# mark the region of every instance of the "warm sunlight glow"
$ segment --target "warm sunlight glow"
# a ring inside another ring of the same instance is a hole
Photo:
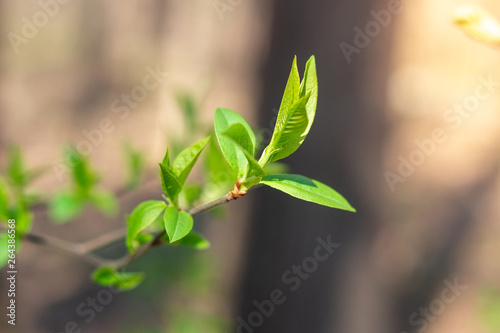
[[[500,46],[500,24],[495,18],[486,11],[479,7],[475,6],[463,6],[456,10],[453,16],[454,22],[469,36],[479,41],[496,46]]]

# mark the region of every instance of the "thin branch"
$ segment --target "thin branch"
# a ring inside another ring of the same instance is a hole
[[[56,238],[49,236],[41,236],[33,234],[27,234],[22,237],[31,243],[50,247],[58,249],[83,259],[83,260],[92,265],[97,266],[101,265],[102,259],[98,257],[91,253],[85,253],[82,249],[80,244],[76,244],[69,242]]]
[[[127,228],[120,228],[85,242],[77,244],[49,236],[45,236],[29,233],[24,235],[23,238],[31,243],[54,248],[81,258],[88,263],[94,266],[102,266],[104,265],[116,268],[121,268],[127,265],[145,253],[151,248],[156,245],[161,244],[161,238],[165,235],[165,231],[158,233],[153,240],[145,244],[132,254],[127,254],[121,258],[113,260],[105,259],[97,256],[92,253],[96,250],[110,245],[113,243],[122,239],[126,236]],[[225,196],[211,202],[195,207],[188,211],[192,216],[200,214],[234,199],[227,196]]]
[[[112,244],[121,240],[126,236],[127,232],[127,227],[122,227],[124,228],[117,229],[101,235],[95,238],[80,244],[82,249],[83,253],[90,253],[102,248],[112,245]]]
[[[166,232],[167,231],[162,231],[155,236],[153,240],[145,244],[140,248],[132,254],[127,254],[121,258],[113,261],[109,261],[105,264],[116,269],[125,267],[126,266],[136,259],[141,256],[154,246],[160,244],[162,239]],[[218,206],[226,203],[233,199],[227,195],[211,202],[195,207],[188,211],[189,214],[193,216],[200,214]]]
[[[227,195],[208,203],[195,207],[188,211],[189,214],[193,216],[197,215],[216,207],[229,201],[232,200]]]

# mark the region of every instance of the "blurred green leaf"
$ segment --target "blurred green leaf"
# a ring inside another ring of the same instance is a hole
[[[70,146],[66,151],[66,158],[71,164],[72,168],[72,172],[74,183],[78,192],[81,197],[87,197],[93,187],[97,182],[97,175],[91,170],[88,162],[85,157],[78,153],[76,149]]]
[[[10,218],[15,220],[16,230],[16,236],[19,237],[27,233],[31,230],[33,221],[33,213],[30,212],[27,207],[23,202],[20,201],[14,205],[11,211],[11,216]]]
[[[193,314],[192,311],[187,310],[183,309],[174,315],[169,326],[170,328],[167,332],[184,333],[195,333],[199,332],[208,333],[215,333],[226,332],[227,326],[223,317],[221,316],[208,315],[204,313]]]
[[[52,220],[58,223],[65,223],[78,217],[82,213],[85,203],[85,199],[82,198],[74,193],[65,191],[56,194],[52,199],[49,204],[49,214]]]
[[[194,248],[198,250],[204,250],[210,248],[210,242],[206,239],[200,234],[195,231],[192,231],[184,237],[179,241],[176,243],[178,244]]]
[[[112,268],[103,266],[99,268],[92,273],[91,277],[93,281],[102,286],[109,287],[113,286],[122,291],[126,291],[131,290],[135,288],[143,281],[145,277],[144,273],[132,273],[128,272],[126,273],[118,272]]]
[[[115,196],[111,193],[107,191],[99,189],[100,190],[94,189],[90,194],[89,198],[91,203],[92,203],[105,215],[109,217],[114,216],[118,213],[119,208],[119,204]]]
[[[9,259],[8,244],[8,240],[9,238],[7,233],[6,232],[2,232],[1,234],[0,232],[0,269],[4,267],[7,263]]]
[[[168,235],[171,243],[178,241],[184,237],[190,232],[193,227],[193,220],[192,216],[188,213],[184,211],[180,211],[175,207],[170,206],[166,208],[164,216],[165,228]]]
[[[209,184],[214,184],[223,186],[226,185],[230,185],[234,184],[237,180],[237,175],[225,159],[220,149],[215,140],[211,140],[208,147],[207,146],[208,151],[206,155],[205,164],[205,173]]]
[[[183,187],[183,192],[182,190],[181,194],[185,203],[186,207],[189,207],[193,205],[200,197],[202,193],[202,189],[201,186],[193,184],[188,184]]]
[[[135,243],[138,247],[143,245],[144,244],[148,243],[154,239],[154,237],[152,234],[148,233],[143,233],[141,232],[137,234],[134,240],[134,245]]]
[[[164,211],[167,206],[164,201],[149,200],[141,203],[133,210],[131,214],[128,218],[128,230],[126,239],[126,243],[127,247],[131,253],[135,252],[135,240],[138,234],[156,220],[157,217]]]
[[[263,177],[261,183],[284,192],[294,197],[307,201],[334,208],[355,212],[355,210],[344,197],[328,186],[320,182],[301,175],[287,174],[282,174],[280,175],[270,175]]]
[[[289,173],[290,169],[288,165],[284,163],[278,162],[272,162],[265,167],[264,170],[266,173],[267,174],[282,174]]]
[[[486,329],[488,333],[496,333],[500,332],[500,289],[494,288],[488,287],[490,288],[484,288],[480,293],[480,313],[479,313],[481,321]]]
[[[0,176],[0,220],[7,220],[10,213],[9,206],[9,190],[6,182]]]
[[[9,149],[9,152],[7,166],[7,172],[12,182],[15,186],[19,188],[23,188],[27,183],[24,162],[21,150],[19,146],[14,146]]]

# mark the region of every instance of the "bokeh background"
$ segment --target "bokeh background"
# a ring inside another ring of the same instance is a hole
[[[132,292],[117,294],[89,324],[76,314],[77,307],[102,289],[88,279],[93,267],[61,252],[26,242],[18,258],[18,315],[16,328],[0,321],[1,332],[64,332],[67,321],[76,321],[83,332],[344,332],[349,333],[452,332],[499,333],[500,301],[500,169],[500,49],[470,39],[453,23],[452,14],[459,5],[479,4],[500,19],[498,1],[401,1],[398,9],[364,39],[356,35],[395,3],[389,0],[285,1],[220,0],[66,1],[0,1],[0,11],[0,165],[4,167],[10,145],[20,145],[30,167],[46,167],[46,171],[33,185],[33,190],[48,196],[69,185],[68,175],[55,172],[65,144],[85,141],[84,131],[99,128],[101,120],[109,118],[115,127],[88,155],[102,179],[101,186],[120,193],[120,212],[116,218],[105,218],[92,208],[70,224],[54,225],[43,207],[36,208],[33,232],[79,243],[123,226],[125,216],[142,200],[158,198],[162,193],[156,163],[162,159],[166,146],[203,137],[204,133],[186,138],[186,128],[178,100],[179,94],[188,94],[195,101],[201,125],[210,127],[215,109],[222,106],[239,112],[268,140],[294,54],[298,56],[300,72],[309,56],[315,54],[318,69],[319,99],[315,123],[304,145],[286,161],[291,172],[303,174],[329,184],[345,196],[358,210],[356,215],[302,202],[267,188],[257,189],[216,215],[205,214],[196,219],[197,228],[213,243],[211,249],[202,252],[178,248],[155,249],[129,267],[147,272],[145,283]],[[292,292],[281,275],[313,254],[318,237],[330,238],[341,246]],[[127,141],[145,155],[146,172],[141,186],[133,191],[122,191],[126,171],[123,160],[123,141]],[[121,118],[112,105],[124,94],[129,94],[152,69],[162,72],[161,82]],[[257,303],[270,298],[273,289],[286,290],[287,300],[257,327],[237,329],[239,317],[247,322]],[[6,306],[6,279],[0,279],[1,308]],[[460,284],[450,301],[449,285]],[[357,48],[346,57],[346,44]],[[124,248],[107,249],[112,257]]]

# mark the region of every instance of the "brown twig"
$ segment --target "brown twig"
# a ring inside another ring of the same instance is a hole
[[[102,258],[93,254],[94,251],[110,245],[117,241],[122,239],[126,236],[127,228],[121,228],[102,235],[94,239],[81,243],[74,243],[49,236],[43,235],[38,235],[30,233],[24,235],[23,239],[32,243],[54,248],[70,254],[80,258],[86,262],[94,266],[109,266],[115,268],[121,268],[127,265],[145,253],[151,248],[157,244],[161,243],[161,239],[165,235],[165,231],[158,233],[153,240],[145,244],[132,254],[127,254],[121,258],[113,260]],[[200,214],[222,204],[226,203],[232,199],[225,196],[211,202],[195,207],[188,211],[192,216]]]

